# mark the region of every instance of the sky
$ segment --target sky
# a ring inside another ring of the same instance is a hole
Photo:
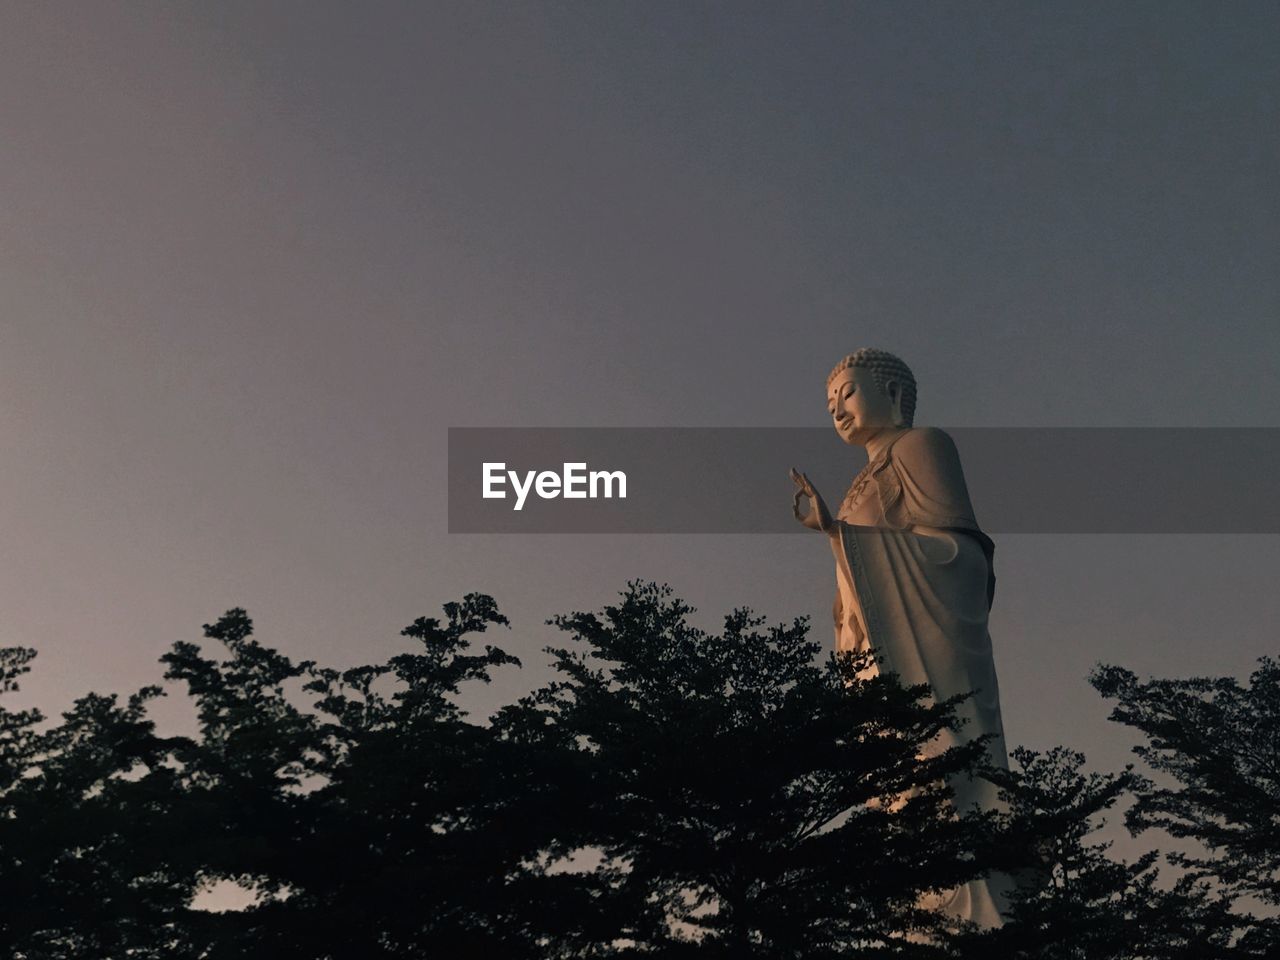
[[[826,375],[837,359],[865,344],[895,351],[912,366],[920,387],[917,423],[945,426],[1280,426],[1280,44],[1280,7],[1267,3],[436,4],[287,2],[158,3],[138,1],[0,5],[0,601],[0,642],[41,652],[19,698],[55,713],[85,691],[126,691],[160,679],[158,656],[233,605],[247,607],[264,643],[339,667],[374,661],[406,648],[399,628],[472,590],[493,594],[515,627],[495,638],[526,664],[470,701],[479,714],[545,676],[550,615],[608,604],[631,578],[668,581],[710,627],[742,604],[778,620],[807,615],[827,639],[835,577],[826,544],[803,536],[449,535],[445,494],[447,428],[486,426],[824,426]],[[991,621],[1009,742],[1083,749],[1098,767],[1122,765],[1131,742],[1084,679],[1098,661],[1167,676],[1246,673],[1259,656],[1278,653],[1280,537],[1011,535],[997,539],[998,590]],[[778,462],[779,508],[790,511],[789,464]],[[1143,496],[1117,475],[1116,499]],[[178,703],[156,715],[184,723]]]

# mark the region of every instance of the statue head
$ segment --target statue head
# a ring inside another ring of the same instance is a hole
[[[916,400],[916,384],[913,374],[902,360],[888,352],[872,348],[861,348],[838,363],[827,379],[828,407],[838,432],[847,443],[865,445],[868,438],[886,429],[910,427],[913,423]]]

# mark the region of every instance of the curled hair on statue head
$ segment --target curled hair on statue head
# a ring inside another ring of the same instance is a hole
[[[916,381],[909,367],[897,356],[880,349],[863,347],[842,359],[827,378],[828,387],[836,376],[846,369],[857,367],[869,370],[881,391],[887,393],[887,384],[891,381],[898,382],[901,395],[900,404],[904,427],[913,425],[917,394]]]

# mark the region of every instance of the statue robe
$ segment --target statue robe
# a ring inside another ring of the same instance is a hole
[[[840,510],[831,543],[836,562],[838,590],[834,609],[837,650],[873,650],[883,671],[897,674],[905,685],[927,684],[938,700],[976,691],[956,712],[966,722],[930,747],[938,750],[991,733],[988,749],[992,764],[1008,767],[988,619],[994,588],[991,541],[977,526],[955,446],[944,431],[920,427],[903,433],[857,476]],[[999,925],[1011,879],[998,874],[953,890],[936,905],[947,913],[988,927]],[[996,809],[1000,803],[997,788],[986,780],[963,777],[951,781],[957,808]]]

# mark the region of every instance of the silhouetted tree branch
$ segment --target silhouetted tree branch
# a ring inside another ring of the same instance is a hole
[[[1231,677],[1140,681],[1132,672],[1113,666],[1099,667],[1090,680],[1103,696],[1117,701],[1110,718],[1140,732],[1146,740],[1134,750],[1157,776],[1138,782],[1127,822],[1134,831],[1156,829],[1195,844],[1190,850],[1172,853],[1169,858],[1194,876],[1212,881],[1245,905],[1252,901],[1269,910],[1253,923],[1247,942],[1262,952],[1280,950],[1280,928],[1274,917],[1280,905],[1280,664],[1265,657],[1246,685]]]

